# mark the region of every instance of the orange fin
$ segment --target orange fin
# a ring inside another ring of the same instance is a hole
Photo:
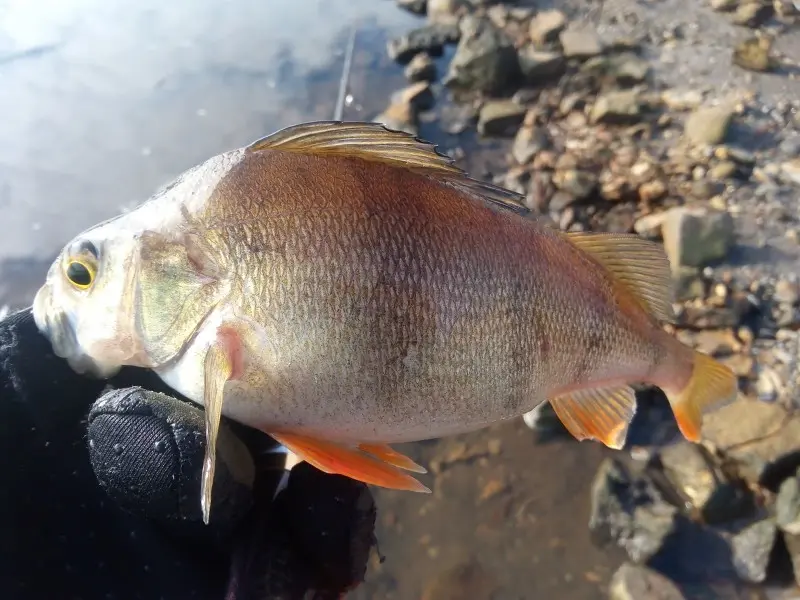
[[[636,234],[581,232],[570,232],[563,235],[574,245],[591,256],[612,274],[615,280],[623,286],[643,308],[661,322],[674,322],[675,318],[672,302],[674,294],[670,263],[661,244],[643,239]]]
[[[394,466],[364,453],[355,448],[351,448],[335,443],[286,432],[275,433],[267,432],[276,440],[304,461],[329,474],[340,474],[365,483],[393,489],[430,493],[429,489],[411,476],[401,471]]]
[[[427,470],[406,456],[394,450],[387,445],[371,444],[360,444],[359,449],[389,464],[402,469],[423,474],[427,473]]]
[[[628,386],[585,389],[563,394],[550,399],[550,404],[565,427],[577,440],[594,439],[613,449],[620,449],[624,446],[629,425],[635,414],[636,408],[635,392]]]
[[[685,388],[677,392],[667,390],[662,388],[668,398],[680,430],[684,437],[691,442],[699,442],[701,435],[702,420],[704,413],[718,408],[737,399],[738,391],[738,379],[731,369],[709,356],[698,351],[694,351],[694,365],[692,374]]]

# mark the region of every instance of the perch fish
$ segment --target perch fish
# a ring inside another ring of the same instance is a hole
[[[697,442],[704,412],[737,397],[737,380],[728,367],[682,344],[662,326],[673,319],[669,263],[660,245],[629,234],[560,232],[527,216],[519,195],[470,177],[430,144],[378,124],[331,121],[300,124],[278,131],[245,147],[222,153],[187,171],[135,209],[86,230],[67,244],[52,266],[32,305],[36,323],[53,347],[76,371],[106,378],[125,365],[153,369],[168,386],[205,408],[207,444],[201,504],[208,523],[215,461],[215,445],[221,414],[269,434],[300,458],[322,470],[388,488],[429,492],[410,472],[426,471],[389,445],[464,433],[520,416],[548,400],[571,435],[621,449],[636,407],[632,383],[652,384],[664,390],[683,436]]]

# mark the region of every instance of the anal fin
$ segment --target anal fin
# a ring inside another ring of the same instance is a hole
[[[391,489],[430,493],[429,489],[414,478],[398,469],[396,463],[403,463],[404,468],[416,464],[392,450],[386,452],[387,446],[367,445],[370,450],[376,451],[379,456],[371,456],[360,449],[288,432],[267,432],[272,437],[300,458],[326,473],[343,475],[362,482]],[[400,457],[406,460],[401,462]]]
[[[622,386],[585,389],[563,394],[550,399],[550,404],[565,427],[577,440],[593,439],[601,442],[610,448],[620,449],[624,446],[629,425],[635,414],[636,408],[635,393],[630,386]]]

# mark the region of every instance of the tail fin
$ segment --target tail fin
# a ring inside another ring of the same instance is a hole
[[[686,439],[692,442],[698,442],[700,438],[703,414],[711,409],[715,409],[735,400],[738,395],[738,379],[730,369],[713,358],[698,351],[694,351],[694,357],[692,374],[686,386],[678,392],[664,390],[670,403],[674,415],[681,432]]]

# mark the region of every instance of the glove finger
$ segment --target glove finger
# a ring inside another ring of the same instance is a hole
[[[168,523],[202,523],[200,500],[201,476],[205,451],[205,426],[203,413],[200,408],[167,395],[133,387],[110,391],[97,400],[91,407],[88,418],[88,433],[90,460],[98,481],[109,496],[124,509],[151,519]],[[237,525],[253,505],[252,491],[255,474],[252,455],[224,421],[220,428],[217,452],[217,464],[212,503],[211,526],[222,533],[228,532]]]
[[[326,474],[303,462],[292,469],[287,486],[274,501],[267,517],[248,529],[249,536],[239,540],[239,550],[235,556],[233,580],[238,581],[243,598],[265,598],[288,599],[301,597],[311,589],[321,595],[337,597],[361,583],[365,575],[370,551],[375,542],[374,534],[376,511],[373,497],[365,484],[342,476]]]

